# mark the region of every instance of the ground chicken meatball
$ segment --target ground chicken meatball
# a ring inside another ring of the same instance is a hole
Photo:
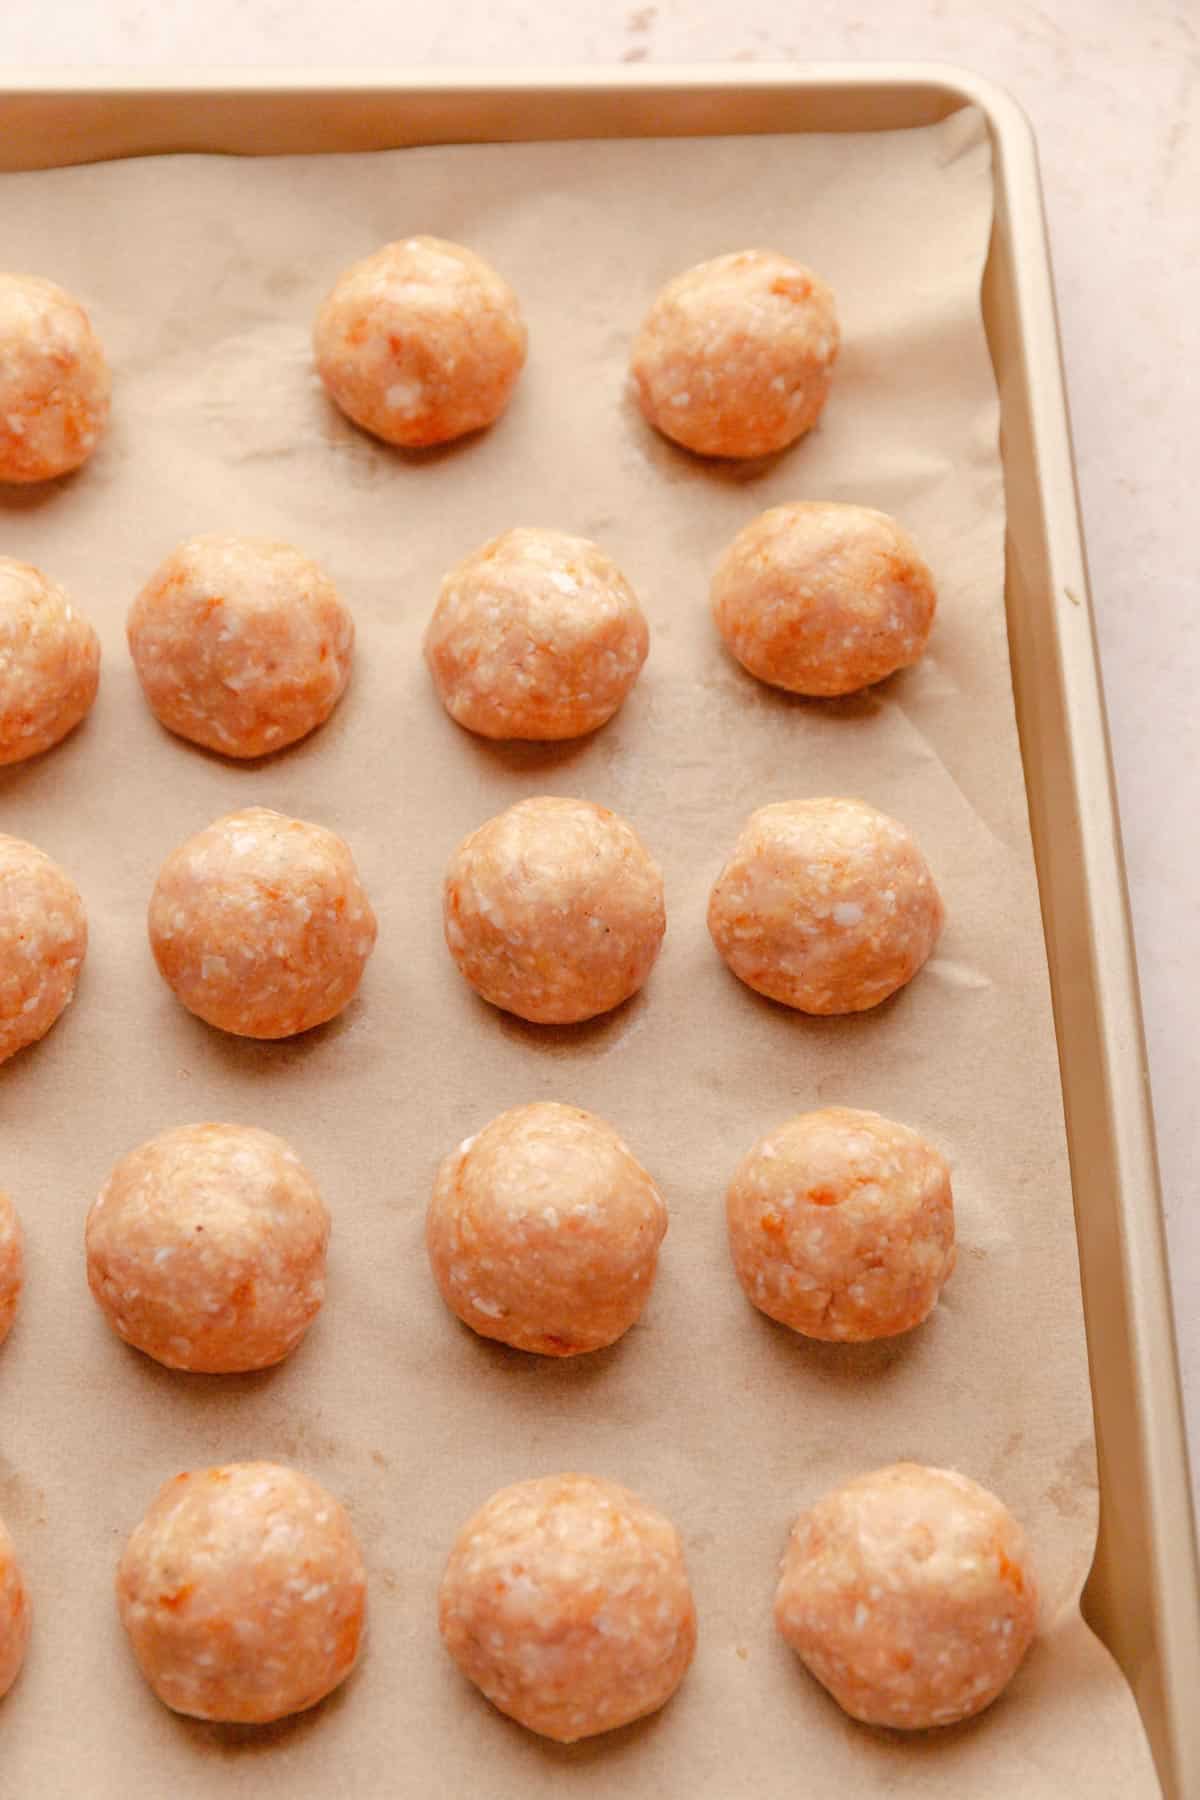
[[[678,1532],[660,1512],[613,1482],[574,1473],[525,1481],[499,1491],[464,1525],[451,1554],[440,1588],[439,1619],[443,1640],[462,1672],[503,1712],[542,1736],[568,1743],[624,1725],[661,1707],[676,1690],[694,1655],[696,1618]]]
[[[45,1036],[72,999],[87,949],[87,923],[81,896],[62,869],[33,844],[0,834],[0,1062]]]
[[[21,762],[56,745],[78,725],[91,709],[99,685],[100,647],[95,631],[74,607],[63,590],[30,565],[0,555],[0,765]]]
[[[909,1730],[955,1723],[989,1706],[1013,1676],[1036,1631],[1037,1589],[1023,1531],[1003,1503],[977,1483],[955,1472],[905,1462],[858,1477],[821,1499],[795,1521],[774,1601],[779,1632],[849,1715],[870,1724]]]
[[[936,595],[932,577],[909,535],[889,515],[861,506],[824,502],[803,502],[770,509],[744,527],[722,556],[712,583],[711,602],[716,624],[729,650],[749,672],[768,684],[806,696],[827,697],[849,694],[917,662],[924,653],[934,618]]]
[[[733,973],[758,992],[800,1011],[819,1015],[855,1012],[877,1005],[913,978],[931,954],[943,925],[943,905],[923,855],[905,826],[858,800],[824,798],[766,805],[751,815],[713,889],[708,910],[709,933]]]
[[[555,1356],[569,1356],[606,1347],[621,1337],[640,1316],[653,1285],[659,1248],[667,1228],[667,1209],[654,1183],[610,1125],[578,1107],[546,1102],[517,1107],[501,1114],[441,1162],[427,1216],[427,1246],[432,1270],[444,1300],[462,1321],[481,1334],[520,1349]]]
[[[320,309],[314,330],[317,371],[334,401],[352,421],[388,443],[410,448],[431,446],[492,424],[507,406],[526,357],[527,334],[513,289],[489,264],[469,249],[437,238],[420,236],[391,243],[344,271]]]
[[[0,274],[0,482],[23,484],[48,480],[75,470],[90,457],[108,421],[111,384],[105,353],[82,305],[50,280],[33,275],[5,273]]]
[[[572,738],[597,729],[617,711],[636,680],[648,652],[650,634],[636,596],[616,565],[593,542],[556,531],[514,528],[483,546],[447,573],[425,639],[425,655],[439,695],[450,716],[466,728],[489,738],[543,740]]]
[[[263,1724],[312,1706],[345,1681],[357,1658],[365,1625],[366,1580],[361,1553],[345,1510],[321,1485],[299,1471],[267,1462],[245,1462],[181,1474],[165,1483],[129,1539],[117,1570],[116,1589],[119,1613],[142,1673],[159,1699],[178,1712],[207,1720]]]
[[[24,1268],[23,1235],[17,1213],[8,1195],[0,1191],[0,1344],[6,1339],[13,1325],[22,1289]]]
[[[354,997],[376,938],[376,921],[347,844],[329,830],[258,806],[225,816],[184,843],[163,864],[151,899],[148,923],[150,943],[161,974],[184,1006],[208,1023],[240,1036],[273,1040],[303,1032],[338,1015]]]
[[[537,1023],[569,1023],[591,1018],[619,1005],[643,985],[658,954],[666,927],[662,875],[631,826],[609,810],[581,800],[540,797],[521,801],[484,824],[461,843],[451,860],[444,883],[444,927],[447,944],[463,975],[485,1001]]]
[[[637,395],[647,420],[663,434],[696,453],[717,457],[750,458],[779,451],[813,428],[823,409],[839,344],[839,331],[832,293],[816,275],[791,259],[770,250],[747,250],[700,263],[669,281],[656,297],[634,343],[631,368]]]
[[[16,1679],[24,1659],[30,1632],[30,1609],[27,1593],[13,1543],[4,1523],[0,1520],[0,1697],[6,1694]]]
[[[898,1334],[920,1323],[931,1311],[955,1263],[954,1216],[949,1170],[943,1158],[914,1131],[869,1112],[837,1107],[800,1115],[763,1138],[740,1164],[728,1190],[726,1204],[729,1241],[735,1269],[747,1297],[765,1314],[807,1336],[833,1341],[860,1341]]]
[[[111,1326],[124,1340],[171,1368],[214,1373],[260,1369],[281,1361],[297,1346],[323,1303],[330,1220],[316,1185],[288,1143],[268,1132],[245,1126],[211,1123],[171,1129],[121,1158],[88,1214],[85,1235],[88,1281]]]
[[[216,534],[188,539],[157,570],[133,603],[126,626],[130,651],[146,699],[161,724],[178,735],[214,751],[239,758],[258,757],[293,744],[322,724],[336,707],[349,678],[354,642],[354,622],[332,583],[315,562],[289,544],[271,540]]]

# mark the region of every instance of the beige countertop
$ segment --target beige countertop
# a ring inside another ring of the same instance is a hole
[[[1136,925],[1194,1467],[1200,1468],[1200,1134],[1200,1039],[1192,1015],[1200,985],[1200,857],[1191,835],[1200,782],[1200,615],[1196,556],[1181,523],[1200,508],[1200,356],[1200,5],[1190,0],[862,0],[737,0],[659,0],[658,5],[566,0],[555,6],[464,0],[449,8],[416,6],[409,0],[205,0],[45,0],[6,7],[0,21],[0,67],[348,67],[872,59],[933,59],[966,65],[1008,88],[1028,111],[1038,134],[1055,264],[1081,489]]]

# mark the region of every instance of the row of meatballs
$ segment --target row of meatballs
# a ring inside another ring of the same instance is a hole
[[[87,1282],[110,1324],[123,1340],[169,1368],[215,1375],[273,1367],[294,1351],[323,1305],[331,1219],[316,1184],[287,1142],[254,1126],[209,1122],[169,1130],[121,1158],[88,1213],[85,1232]],[[443,1159],[426,1213],[426,1246],[432,1273],[448,1307],[478,1334],[526,1352],[565,1358],[609,1347],[636,1323],[649,1300],[668,1223],[667,1207],[654,1181],[611,1125],[579,1107],[538,1101],[503,1112]],[[861,1109],[829,1108],[796,1116],[757,1142],[733,1174],[725,1200],[733,1267],[749,1300],[768,1316],[810,1338],[856,1343],[906,1332],[928,1317],[955,1265],[955,1225],[950,1175],[943,1157],[914,1130]],[[13,1203],[0,1192],[0,1342],[12,1327],[22,1287],[23,1238]]]
[[[354,619],[331,580],[314,560],[285,542],[211,533],[185,541],[156,569],[130,608],[126,635],[145,698],[162,725],[185,739],[232,758],[261,757],[295,744],[327,720],[347,687],[355,642]],[[560,741],[593,732],[618,712],[649,654],[650,630],[635,592],[613,560],[590,540],[551,529],[515,528],[484,544],[446,573],[425,637],[425,657],[446,710],[463,728],[492,739]],[[768,510],[741,530],[721,558],[712,582],[712,612],[727,646],[750,673],[788,691],[825,698],[856,691],[918,661],[926,646],[937,602],[932,576],[906,532],[887,515],[854,504],[801,502]],[[0,763],[20,762],[57,744],[87,715],[98,689],[101,647],[92,626],[60,586],[34,566],[0,556]]]
[[[850,1715],[866,1722],[910,1730],[959,1722],[991,1704],[1015,1673],[1037,1629],[1037,1590],[1024,1533],[1002,1501],[961,1473],[903,1462],[853,1479],[799,1515],[789,1538],[775,1595],[776,1626],[807,1667]],[[573,1473],[522,1481],[496,1492],[465,1524],[452,1548],[437,1597],[442,1640],[462,1671],[497,1708],[534,1732],[565,1743],[611,1730],[658,1710],[678,1688],[695,1653],[697,1616],[679,1532],[662,1512],[614,1481]],[[165,1483],[127,1542],[115,1577],[119,1613],[142,1673],[163,1703],[191,1717],[249,1724],[265,1723],[312,1706],[344,1682],[358,1659],[364,1636],[368,1573],[350,1519],[340,1503],[310,1476],[271,1462],[245,1462],[183,1473]],[[19,1673],[29,1636],[31,1607],[11,1539],[0,1523],[0,1695]]]
[[[515,292],[499,273],[471,249],[439,238],[418,235],[388,244],[344,271],[318,312],[313,334],[314,366],[330,397],[352,422],[386,443],[411,449],[442,443],[492,425],[507,407],[527,357],[528,334]],[[825,404],[840,339],[833,294],[810,270],[774,250],[729,253],[684,271],[659,292],[633,345],[629,374],[645,418],[670,439],[701,455],[756,458],[782,449],[813,427]],[[82,304],[42,275],[0,273],[0,482],[25,484],[50,480],[83,466],[99,444],[109,419],[112,383],[104,348]]]
[[[356,994],[377,937],[377,921],[347,844],[326,828],[256,806],[227,815],[186,841],[167,858],[154,885],[148,912],[149,941],[160,972],[184,1006],[207,1023],[240,1036],[279,1040],[335,1018]],[[605,808],[581,800],[543,795],[518,802],[471,833],[452,854],[443,885],[445,941],[463,976],[486,1001],[533,1023],[564,1024],[591,1019],[622,1004],[644,986],[667,929],[662,872],[630,824]],[[943,925],[943,904],[922,853],[905,825],[855,799],[825,798],[771,804],[751,814],[711,892],[707,922],[717,948],[737,977],[771,999],[810,1014],[848,1013],[874,1007],[909,981],[931,954]],[[42,1037],[72,999],[88,944],[84,903],[68,875],[37,846],[0,835],[0,1062]]]

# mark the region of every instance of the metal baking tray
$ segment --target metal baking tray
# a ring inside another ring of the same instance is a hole
[[[159,152],[270,154],[373,150],[419,144],[576,138],[889,130],[933,124],[967,104],[982,109],[994,152],[995,219],[983,287],[984,321],[999,389],[1007,511],[1006,603],[1016,705],[1054,1004],[1072,1172],[1099,1456],[1101,1531],[1083,1602],[1086,1618],[1120,1664],[1136,1696],[1168,1800],[1200,1794],[1200,1585],[1137,980],[1082,537],[1035,145],[1030,126],[1013,99],[972,73],[938,65],[876,64],[479,73],[194,74],[175,81],[151,74],[0,75],[0,170],[34,169]]]

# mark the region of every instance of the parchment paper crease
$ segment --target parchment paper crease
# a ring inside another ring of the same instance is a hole
[[[0,546],[63,580],[103,633],[106,666],[95,716],[64,748],[0,778],[0,829],[34,839],[73,871],[91,912],[92,950],[76,1004],[46,1042],[0,1070],[0,1177],[24,1215],[30,1264],[23,1314],[0,1358],[0,1509],[20,1543],[37,1615],[28,1668],[0,1711],[0,1794],[6,1800],[433,1795],[448,1797],[910,1795],[958,1800],[1149,1795],[1156,1790],[1131,1695],[1075,1610],[1096,1530],[1092,1424],[1051,1016],[1007,666],[996,402],[977,298],[992,206],[988,144],[980,119],[967,113],[932,129],[885,135],[461,148],[308,160],[161,159],[2,179],[0,261],[49,274],[86,297],[115,362],[112,436],[78,479],[0,500]],[[903,1456],[960,1466],[1002,1493],[1030,1528],[1045,1588],[1044,1637],[1007,1696],[975,1725],[909,1741],[849,1724],[774,1637],[768,1617],[777,1561],[794,1510],[844,1476]],[[670,1512],[685,1534],[701,1621],[700,1653],[678,1698],[652,1722],[568,1751],[548,1747],[501,1718],[458,1679],[435,1635],[435,1585],[457,1524],[500,1483],[573,1466],[627,1481]],[[294,1723],[255,1734],[185,1722],[159,1707],[137,1675],[116,1622],[110,1583],[120,1545],[162,1478],[186,1467],[253,1455],[296,1461],[350,1506],[371,1570],[371,1636],[362,1668],[336,1699]],[[243,1379],[171,1375],[118,1344],[86,1294],[81,1237],[85,1211],[116,1156],[167,1125],[209,1117],[255,1122],[288,1136],[319,1177],[335,1217],[328,1307],[298,1354],[278,1372]],[[505,1352],[461,1330],[440,1305],[424,1264],[421,1218],[437,1158],[502,1107],[544,1095],[611,1117],[658,1178],[672,1207],[660,1282],[643,1324],[611,1352],[562,1365]],[[757,1135],[795,1111],[832,1101],[871,1106],[924,1129],[954,1160],[961,1263],[931,1323],[900,1341],[861,1349],[805,1344],[747,1308],[726,1261],[721,1196],[732,1166]],[[381,939],[358,1003],[335,1025],[289,1044],[257,1046],[214,1034],[177,1007],[151,967],[143,916],[158,863],[179,840],[227,809],[253,801],[317,819],[349,838],[380,916]],[[524,1028],[473,999],[440,942],[439,876],[460,835],[519,796],[542,791],[589,796],[630,816],[666,869],[670,928],[646,993],[610,1019],[571,1031]],[[325,561],[358,617],[360,650],[350,693],[330,726],[301,748],[260,766],[231,767],[162,734],[142,704],[123,644],[123,614],[142,580],[182,535],[211,528],[281,535]],[[812,1022],[761,1001],[726,974],[703,927],[707,890],[747,810],[770,799],[855,793],[907,820],[927,850],[950,918],[937,959],[897,1001],[861,1018]],[[444,568],[512,523],[556,525],[598,538],[644,596],[654,642],[642,683],[613,725],[574,747],[492,749],[456,730],[435,703],[418,646]],[[852,498],[895,512],[917,534],[941,583],[940,619],[924,666],[862,699],[810,705],[767,692],[725,658],[707,618],[707,579],[720,548],[761,507],[797,497]],[[307,333],[317,302],[345,262],[417,230],[464,240],[495,260],[524,298],[532,358],[510,415],[491,433],[441,453],[404,459],[333,415],[311,378]],[[772,466],[705,467],[652,436],[624,398],[627,341],[657,285],[693,260],[757,243],[809,260],[837,292],[846,343],[824,422]]]

